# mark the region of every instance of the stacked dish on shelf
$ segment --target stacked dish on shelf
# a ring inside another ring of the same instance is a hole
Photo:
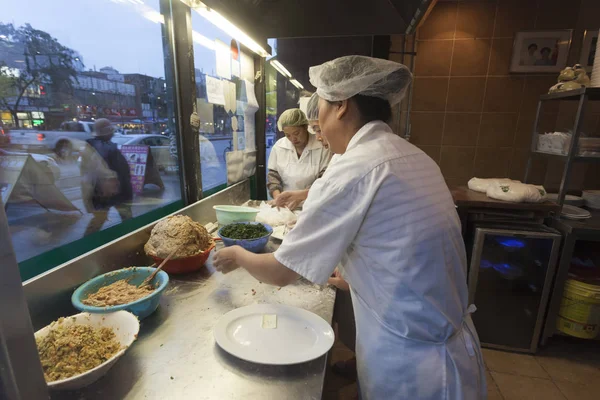
[[[586,219],[591,218],[591,213],[585,209],[573,206],[567,205],[563,205],[561,212],[561,217],[566,219],[577,220],[582,220]]]
[[[600,190],[584,190],[582,196],[585,201],[586,207],[596,210],[600,210]]]

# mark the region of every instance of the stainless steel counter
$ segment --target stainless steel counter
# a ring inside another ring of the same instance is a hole
[[[293,366],[265,366],[242,361],[226,353],[217,346],[213,337],[213,328],[221,316],[231,310],[256,303],[271,303],[292,305],[312,311],[331,324],[335,294],[335,290],[329,287],[322,288],[302,280],[293,285],[280,289],[257,281],[244,270],[240,269],[226,275],[214,271],[209,259],[208,267],[197,273],[178,278],[173,276],[156,312],[142,322],[139,338],[119,362],[109,371],[108,375],[83,391],[68,393],[54,393],[52,399],[299,399],[321,399],[327,361],[325,356],[311,362]]]
[[[213,271],[210,257],[207,267],[196,273],[178,277],[173,274],[156,313],[142,321],[139,338],[105,377],[84,390],[76,392],[54,392],[52,399],[101,399],[105,400],[138,399],[320,399],[325,376],[326,356],[308,363],[286,367],[264,366],[242,361],[220,350],[213,340],[213,328],[222,315],[233,309],[257,303],[277,303],[301,307],[315,313],[331,324],[335,294],[332,288],[322,289],[305,281],[281,289],[260,283],[243,270],[238,270],[226,275]],[[71,305],[70,297],[74,289],[94,276],[131,265],[147,265],[152,261],[142,252],[154,223],[140,229],[28,281],[23,286],[34,328],[39,329],[59,317],[78,313]],[[218,204],[241,204],[248,200],[250,193],[249,182],[245,181],[174,213],[186,215],[203,224],[214,221],[216,216],[212,206]],[[270,243],[267,250],[273,251],[276,245]]]

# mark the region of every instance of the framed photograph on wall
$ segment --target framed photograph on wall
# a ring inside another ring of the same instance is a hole
[[[559,72],[566,67],[569,49],[571,44],[572,30],[551,30],[549,31],[522,31],[517,33],[514,41],[510,67],[510,72],[517,73],[555,73]]]
[[[586,30],[584,36],[582,47],[581,55],[579,63],[586,69],[588,73],[592,71],[592,69],[596,52],[598,38],[599,34],[599,30]]]

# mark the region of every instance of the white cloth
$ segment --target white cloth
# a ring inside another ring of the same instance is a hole
[[[273,147],[270,154],[268,165],[268,169],[278,172],[282,179],[283,191],[306,189],[310,187],[318,177],[320,172],[327,167],[331,154],[328,150],[324,148],[314,135],[309,135],[309,140],[299,159],[292,143],[285,137],[278,140]]]
[[[357,329],[356,351],[360,389],[363,399],[373,400],[382,399],[483,399],[486,395],[485,372],[478,338],[469,314],[474,310],[467,305],[466,259],[460,224],[451,196],[437,165],[419,149],[394,134],[388,125],[379,120],[364,125],[351,140],[346,151],[329,166],[323,177],[314,183],[295,227],[274,255],[277,260],[311,281],[324,284],[340,260],[343,274],[351,286]]]

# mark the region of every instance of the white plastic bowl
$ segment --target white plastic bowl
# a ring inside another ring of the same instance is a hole
[[[93,383],[106,374],[108,371],[125,352],[137,338],[140,326],[137,317],[126,311],[118,311],[110,314],[98,314],[82,313],[67,317],[62,321],[63,326],[76,325],[87,325],[95,327],[107,327],[112,329],[121,346],[121,350],[114,355],[108,360],[94,368],[84,373],[65,379],[46,383],[49,388],[55,390],[77,390],[85,387]],[[48,325],[35,333],[36,340],[44,337],[51,331],[51,326]]]

